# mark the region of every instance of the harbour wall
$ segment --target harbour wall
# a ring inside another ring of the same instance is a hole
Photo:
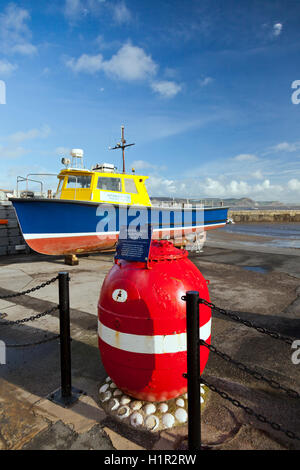
[[[228,217],[233,219],[234,222],[241,223],[258,223],[262,222],[269,223],[283,223],[296,222],[300,223],[300,210],[228,210]]]
[[[23,237],[21,233],[15,211],[10,201],[6,201],[0,200],[0,256],[7,255],[22,253],[29,253],[30,250]]]

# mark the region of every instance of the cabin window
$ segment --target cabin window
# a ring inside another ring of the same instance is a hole
[[[64,181],[62,177],[61,179],[60,177],[58,186],[57,191],[57,193],[61,192],[63,184],[63,180]]]
[[[91,176],[83,175],[79,176],[75,176],[71,175],[69,177],[68,175],[67,188],[70,189],[83,189],[90,188],[91,182]]]
[[[134,180],[130,178],[124,178],[125,187],[125,191],[126,193],[130,193],[137,194],[138,191],[137,190],[136,185]]]
[[[60,177],[58,186],[55,197],[59,198],[61,196],[61,192],[63,184],[64,179],[62,177],[61,179]]]
[[[121,192],[122,190],[121,184],[121,180],[120,178],[100,177],[98,179],[97,188],[103,190],[112,191],[116,191]]]

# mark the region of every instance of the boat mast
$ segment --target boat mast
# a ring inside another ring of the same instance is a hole
[[[111,148],[110,149],[110,150],[117,149],[122,149],[123,168],[123,174],[125,174],[125,148],[131,146],[135,145],[135,143],[130,144],[126,144],[126,141],[124,137],[124,126],[121,126],[121,142],[117,143],[115,147]]]

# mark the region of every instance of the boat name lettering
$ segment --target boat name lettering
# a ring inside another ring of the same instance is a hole
[[[104,191],[100,191],[100,197],[101,201],[108,202],[115,202],[129,204],[131,203],[131,195],[127,194],[117,194],[113,192]]]

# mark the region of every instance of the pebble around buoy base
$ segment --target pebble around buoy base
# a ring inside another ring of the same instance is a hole
[[[138,430],[153,432],[157,432],[172,428],[176,426],[187,424],[188,419],[187,404],[187,393],[171,400],[163,402],[147,402],[130,397],[119,390],[109,376],[99,388],[99,396],[101,406],[108,415],[118,421],[122,422],[132,428]],[[202,385],[200,388],[200,401],[202,407],[205,402],[205,397],[207,391]]]

